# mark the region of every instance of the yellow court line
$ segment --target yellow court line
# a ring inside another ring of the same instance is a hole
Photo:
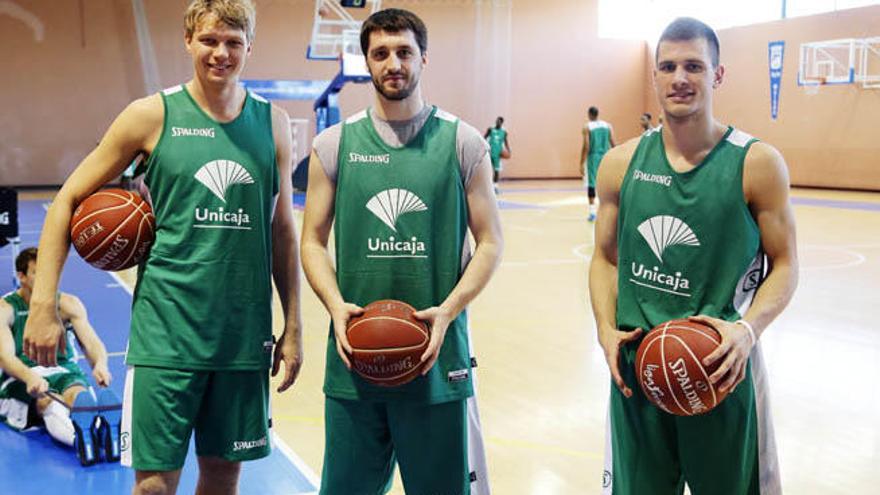
[[[272,416],[273,421],[288,421],[296,423],[305,424],[316,426],[323,426],[324,422],[322,417],[318,416],[294,415],[273,413]]]

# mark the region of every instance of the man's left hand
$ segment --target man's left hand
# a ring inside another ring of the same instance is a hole
[[[285,374],[283,379],[277,390],[280,393],[288,389],[296,380],[300,371],[303,361],[303,352],[301,340],[293,329],[286,329],[275,346],[273,358],[273,363],[271,375],[274,377],[278,374],[282,361],[285,365]]]
[[[111,373],[110,373],[106,363],[98,363],[93,367],[92,374],[97,384],[102,387],[107,387],[111,384],[112,377]]]
[[[426,375],[433,366],[438,358],[449,325],[453,318],[445,309],[435,306],[414,313],[413,316],[418,319],[427,322],[430,328],[430,340],[427,348],[421,357],[420,362],[424,364],[422,375]]]
[[[742,325],[703,315],[689,317],[689,320],[707,325],[715,329],[721,335],[721,343],[718,348],[703,359],[703,366],[712,366],[715,362],[720,362],[718,368],[709,377],[711,383],[717,386],[720,382],[719,391],[732,391],[745,377],[748,360],[753,344],[748,329]]]

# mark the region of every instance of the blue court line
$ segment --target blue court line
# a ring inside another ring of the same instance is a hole
[[[851,201],[801,197],[792,197],[791,201],[794,205],[815,206],[842,209],[873,211],[880,211],[880,203],[876,203],[860,201]]]
[[[0,494],[31,495],[50,493],[112,495],[130,493],[134,478],[133,471],[118,464],[100,464],[87,468],[80,466],[72,450],[54,443],[42,429],[20,433],[0,424]],[[78,296],[89,311],[89,318],[110,353],[109,366],[113,379],[111,387],[121,398],[126,368],[122,355],[126,347],[130,321],[131,295],[110,273],[97,270],[86,264],[75,252],[70,252],[60,284],[61,290]],[[301,460],[278,437],[273,435],[274,449],[269,457],[243,464],[240,488],[241,495],[313,494],[317,489],[318,481]],[[45,213],[44,201],[20,201],[19,206],[19,223],[41,227]],[[197,480],[197,462],[191,442],[178,493],[194,493]],[[0,266],[0,294],[12,290],[11,263],[8,258]],[[38,234],[22,232],[22,248],[37,245]],[[82,361],[83,370],[89,377],[91,371],[87,363]],[[8,247],[0,251],[7,255]]]
[[[504,210],[520,210],[525,209],[540,210],[544,210],[548,208],[540,206],[524,203],[507,201],[498,199],[497,202],[499,209]]]

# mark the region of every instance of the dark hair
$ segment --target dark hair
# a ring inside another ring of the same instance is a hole
[[[502,116],[498,116],[496,119],[496,123],[497,122],[503,123],[504,122],[504,118]]]
[[[412,31],[422,54],[426,53],[427,47],[427,28],[421,19],[413,13],[404,9],[389,8],[377,12],[368,17],[362,25],[360,35],[360,43],[362,51],[366,56],[368,54],[370,34],[376,30],[396,33],[404,31]]]
[[[37,247],[31,247],[23,250],[19,253],[15,260],[15,267],[17,272],[21,273],[26,274],[30,262],[36,262],[37,256]]]
[[[592,106],[588,108],[588,113],[589,117],[594,118],[598,117],[599,113],[598,107]]]
[[[644,114],[643,112],[643,117],[645,117],[650,121],[652,119],[652,115],[650,113],[646,112]]]
[[[686,17],[680,17],[671,22],[664,30],[659,39],[655,53],[655,61],[659,60],[659,45],[664,41],[686,41],[698,39],[705,39],[709,47],[711,61],[713,66],[718,67],[720,58],[720,47],[718,37],[712,28],[706,24],[694,18]]]

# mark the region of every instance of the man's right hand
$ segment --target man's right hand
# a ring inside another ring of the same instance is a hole
[[[38,375],[35,375],[25,383],[27,390],[29,395],[35,398],[39,398],[49,391],[49,385],[47,381],[42,377]]]
[[[23,339],[23,350],[27,356],[41,366],[57,366],[57,354],[60,350],[61,354],[65,356],[66,348],[64,341],[64,329],[54,308],[41,309],[32,304],[25,327]]]
[[[332,319],[335,333],[337,351],[346,367],[350,370],[351,366],[349,356],[353,351],[348,341],[346,332],[349,320],[353,317],[363,314],[364,309],[356,305],[348,303],[343,303],[340,305],[330,309],[330,315]]]
[[[618,329],[610,327],[602,328],[600,327],[598,333],[599,342],[603,350],[613,381],[624,396],[628,398],[632,396],[632,390],[627,386],[622,377],[619,368],[619,361],[620,347],[625,344],[636,340],[640,337],[643,331],[639,328],[628,332],[619,331]]]

